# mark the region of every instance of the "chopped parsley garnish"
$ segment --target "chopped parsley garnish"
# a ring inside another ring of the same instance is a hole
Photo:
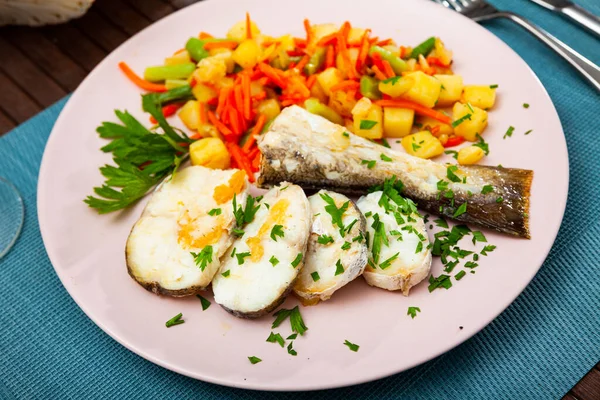
[[[351,248],[351,244],[352,243],[345,241],[343,245],[341,247],[342,250],[348,250]]]
[[[447,189],[449,184],[449,182],[443,180],[439,180],[437,183],[437,188],[439,191],[443,191]]]
[[[345,137],[350,137],[350,134],[348,132],[344,132],[343,135]]]
[[[272,325],[272,329],[277,327],[284,321],[289,317],[292,331],[298,334],[303,335],[306,331],[308,329],[305,325],[299,310],[298,305],[292,309],[285,309],[283,308],[274,313],[275,320]],[[287,338],[290,339],[290,337]]]
[[[287,350],[288,354],[292,355],[293,356],[297,356],[297,352],[293,349],[293,342],[290,342],[288,346],[287,345]]]
[[[209,263],[212,263],[213,259],[212,260],[213,250],[212,245],[208,245],[202,249],[199,253],[190,252],[197,266],[203,271]]]
[[[336,267],[335,276],[339,275],[343,273],[344,273],[344,268],[342,264],[340,259],[338,259],[336,263]]]
[[[492,185],[484,185],[480,193],[484,195],[490,193],[494,191],[494,189]]]
[[[467,273],[463,270],[462,270],[458,272],[454,277],[457,281],[461,280],[466,274]]]
[[[361,164],[364,165],[366,164],[368,169],[372,169],[376,165],[376,161],[374,160],[367,160],[363,159],[362,161],[361,159]]]
[[[362,233],[363,232],[359,232],[359,234],[352,239],[352,242],[357,242],[361,243],[364,239],[364,237]]]
[[[503,197],[500,196],[496,198],[496,202],[499,203],[503,202]]]
[[[356,344],[352,343],[347,340],[345,340],[344,345],[346,345],[351,351],[356,352],[358,351],[360,346]]]
[[[253,365],[258,363],[262,361],[261,359],[255,356],[249,356],[248,358],[251,363],[252,365],[253,363]]]
[[[450,155],[455,159],[457,159],[458,153],[457,151],[453,150],[448,150],[444,151],[445,154],[449,154]]]
[[[413,142],[412,144],[411,142],[411,145],[413,152],[418,152],[416,151],[422,147],[417,144]]]
[[[222,211],[221,208],[213,208],[215,209],[211,209],[208,213],[208,215],[213,216],[218,215],[216,216],[221,215]]]
[[[442,274],[439,276],[434,278],[432,274],[429,279],[429,284],[428,288],[429,292],[431,292],[436,289],[439,288],[443,288],[448,289],[453,286],[449,275]]]
[[[528,135],[534,130],[529,129],[531,130],[526,131],[524,134],[524,135]]]
[[[472,113],[469,113],[458,119],[452,122],[451,125],[454,128],[458,126],[468,119],[469,120],[471,120]]]
[[[274,256],[272,256],[269,260],[269,261],[272,265],[274,268],[279,262],[279,260]]]
[[[531,106],[527,103],[523,103],[523,108],[527,109],[528,108]]]
[[[296,339],[298,334],[296,333],[294,333],[290,335],[285,339],[288,340],[294,340]]]
[[[441,219],[438,219],[434,220],[434,223],[439,227],[448,229],[449,227],[446,221],[445,220],[440,218]]]
[[[317,271],[313,271],[315,272],[311,273],[311,276],[314,282],[316,282],[320,280],[320,276],[318,272]]]
[[[271,332],[269,336],[266,340],[266,342],[273,343],[277,343],[283,348],[285,345],[285,341],[282,336],[278,333],[275,333]]]
[[[480,252],[481,255],[486,256],[488,255],[486,254],[493,251],[497,248],[496,247],[495,245],[486,245]]]
[[[392,162],[393,160],[393,159],[382,153],[381,155],[380,153],[380,159],[383,161],[388,162]]]
[[[391,148],[391,147],[387,139],[386,138],[382,138],[381,141],[381,145],[387,148]]]
[[[364,119],[360,121],[360,129],[362,129],[367,130],[372,128],[377,125],[378,122],[376,121],[370,120],[366,120]]]
[[[494,84],[492,85],[488,86],[493,89],[498,88],[498,84]]]
[[[421,311],[419,307],[408,307],[407,315],[411,316],[412,319],[414,319],[419,311],[420,313]]]
[[[390,257],[382,262],[379,266],[382,270],[384,270],[390,266],[392,262],[396,260],[398,258],[399,254],[400,253],[396,253]]]
[[[423,249],[423,242],[421,241],[419,241],[416,247],[415,254],[416,254],[420,253]]]
[[[374,230],[372,248],[372,254],[374,262],[378,264],[381,250],[382,244],[389,246],[389,241],[388,241],[383,222],[381,222],[378,214],[374,214],[373,217],[374,221],[371,226]]]
[[[235,255],[237,250],[234,246],[232,253],[231,252],[231,257],[232,259]]]
[[[224,277],[229,277],[230,275],[230,270],[227,270],[221,274]]]
[[[303,255],[301,254],[303,253],[298,253],[294,260],[291,263],[292,267],[296,268],[302,260]]]
[[[280,192],[286,190],[289,186],[290,185],[286,185],[286,186],[280,189]]]
[[[235,228],[233,230],[232,228],[232,233],[237,236],[241,236],[246,232],[243,229]]]
[[[272,240],[277,241],[277,236],[284,238],[283,226],[281,225],[274,225],[271,231],[270,236]]]
[[[324,235],[320,235],[317,239],[317,241],[319,244],[326,245],[334,242],[334,239],[331,237],[333,236],[322,234]]]
[[[342,219],[343,215],[349,207],[349,201],[346,201],[339,209],[336,205],[334,200],[331,196],[326,193],[322,193],[320,196],[327,204],[325,207],[325,211],[331,216],[332,220],[332,224],[336,225],[340,228],[344,228],[343,220]]]
[[[481,148],[484,152],[485,156],[489,154],[489,146],[487,142],[478,134],[476,134],[476,139],[477,137],[478,141],[477,143],[473,144],[473,146]]]
[[[503,139],[506,139],[507,137],[511,137],[513,133],[515,128],[512,126],[510,126],[506,132],[503,137]]]
[[[373,213],[370,211],[367,212],[363,215],[367,218],[371,217]]]
[[[461,180],[454,172],[458,170],[458,168],[456,165],[452,165],[447,167],[447,178],[452,182],[461,182]]]
[[[381,83],[395,85],[398,81],[398,80],[402,79],[402,76],[395,76],[381,81]]]
[[[480,231],[473,231],[472,233],[473,237],[472,241],[474,245],[475,243],[479,241],[480,242],[487,242],[487,240],[484,234]]]
[[[252,254],[249,252],[244,252],[242,253],[237,253],[236,256],[238,264],[239,265],[243,264],[244,262],[244,258],[248,257]]]
[[[340,228],[339,232],[342,237],[345,237],[345,234],[350,232],[352,228],[358,221],[359,220],[355,219],[349,224],[345,227],[344,228]]]
[[[479,264],[471,261],[469,261],[465,263],[464,267],[466,268],[473,269],[471,268],[476,268],[478,265]]]
[[[474,110],[470,103],[468,103],[466,104],[469,109],[471,113],[474,113]]]
[[[198,294],[195,296],[201,301],[201,305],[203,310],[204,311],[210,307],[211,303],[211,302],[202,296]]]
[[[465,213],[467,209],[467,204],[466,202],[462,204],[461,204],[455,212],[454,211],[453,217],[457,217]]]
[[[176,325],[183,324],[185,321],[181,319],[183,314],[181,313],[180,313],[175,316],[167,321],[165,324],[166,327],[169,328]]]

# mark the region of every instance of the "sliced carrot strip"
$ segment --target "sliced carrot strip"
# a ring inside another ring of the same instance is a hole
[[[304,56],[296,66],[295,68],[296,68],[301,72],[306,64],[307,64],[310,58],[309,55],[304,55]]]
[[[365,65],[368,52],[370,45],[368,38],[368,37],[370,33],[370,29],[366,29],[361,39],[359,54],[357,58],[356,67],[356,71],[361,71],[363,65]]]
[[[214,37],[210,34],[205,32],[200,32],[199,37],[201,39],[205,39],[212,38]]]
[[[243,98],[243,93],[242,86],[240,85],[236,85],[234,89],[235,109],[239,111],[239,112],[243,114],[244,107]]]
[[[387,76],[381,71],[377,65],[373,65],[371,69],[375,74],[375,75],[379,80],[383,80],[387,79]]]
[[[260,149],[257,147],[253,148],[248,154],[248,158],[250,159],[254,159],[258,153],[259,155],[260,153]]]
[[[167,91],[166,86],[162,84],[158,84],[147,81],[138,76],[125,62],[120,62],[118,65],[121,70],[127,77],[130,80],[141,89],[152,92],[163,92]]]
[[[218,103],[217,107],[216,112],[217,115],[221,115],[223,111],[223,109],[231,91],[231,89],[229,88],[224,88],[219,91]]]
[[[385,46],[392,43],[392,39],[390,38],[380,41],[377,42],[377,46]]]
[[[178,50],[173,53],[173,55],[176,55],[181,53],[186,50],[183,48],[182,48]]]
[[[452,121],[450,117],[440,112],[435,110],[413,102],[405,100],[379,100],[374,103],[384,107],[389,107],[406,108],[414,110],[418,114],[430,117],[447,124],[450,124]]]
[[[234,108],[230,107],[228,110],[229,120],[230,120],[230,124],[235,135],[239,136],[242,132],[240,121],[238,114],[238,113]]]
[[[251,120],[252,116],[251,115],[251,102],[252,100],[251,95],[251,91],[250,80],[248,74],[244,73],[242,76],[243,100],[243,115],[246,120]]]
[[[270,79],[278,86],[284,89],[288,86],[287,85],[279,74],[276,69],[264,63],[260,63],[259,65],[258,63],[258,68]]]
[[[248,153],[256,141],[256,137],[259,135],[263,128],[266,120],[266,118],[264,114],[260,114],[254,127],[252,131],[244,145],[242,149],[245,153]]]
[[[360,83],[356,81],[352,80],[345,80],[331,87],[330,90],[331,91],[347,90],[356,89],[360,86]]]
[[[216,127],[218,131],[224,135],[226,139],[230,138],[234,136],[233,132],[225,125],[220,121],[219,121],[215,115],[212,111],[208,111],[208,118],[211,123]]]
[[[248,12],[246,12],[246,27],[247,39],[252,39],[252,35],[251,22],[250,16]]]
[[[441,128],[440,129],[440,125],[437,125],[432,128],[431,128],[430,132],[435,135],[435,134],[439,132]]]
[[[325,64],[325,69],[336,66],[335,65],[335,51],[333,46],[329,45],[328,47],[327,45],[327,50]]]
[[[313,74],[307,80],[307,81],[306,85],[309,90],[313,89],[312,88],[312,87],[316,81],[317,76]]]
[[[387,60],[382,60],[382,63],[384,68],[384,72],[387,77],[388,78],[392,78],[396,76],[390,64]]]
[[[250,182],[254,182],[255,179],[250,160],[247,157],[242,151],[240,147],[236,143],[230,142],[226,144],[230,153],[239,166],[247,173]]]
[[[220,42],[208,42],[204,44],[204,49],[207,50],[218,49],[222,48],[229,49],[233,50],[234,49],[239,45],[239,43],[234,41],[222,41]]]
[[[306,42],[307,44],[311,42],[312,38],[312,29],[310,23],[311,22],[307,19],[303,19],[305,20],[303,22],[306,33]]]
[[[205,103],[201,102],[199,102],[199,103],[200,123],[204,124],[207,122],[206,118],[206,110]]]
[[[307,43],[305,39],[299,38],[295,38],[293,39],[296,46],[302,48],[306,47]]]

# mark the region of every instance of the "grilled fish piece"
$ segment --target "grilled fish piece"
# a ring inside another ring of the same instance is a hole
[[[257,182],[260,187],[269,187],[285,180],[296,183],[306,189],[328,189],[342,193],[362,195],[370,187],[384,183],[385,179],[395,176],[404,184],[402,195],[413,200],[422,210],[519,237],[530,238],[528,217],[530,189],[534,171],[528,170],[475,165],[471,166],[449,166],[395,151],[347,132],[344,127],[330,122],[297,106],[291,106],[283,110],[258,142],[262,154],[259,176]]]

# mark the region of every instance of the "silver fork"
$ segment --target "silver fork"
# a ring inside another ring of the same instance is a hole
[[[592,62],[550,34],[526,19],[520,16],[510,12],[500,11],[484,0],[433,0],[437,3],[454,10],[478,22],[499,18],[508,18],[524,28],[549,47],[561,56],[575,68],[600,92],[600,68]]]

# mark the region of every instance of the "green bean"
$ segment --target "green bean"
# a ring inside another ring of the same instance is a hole
[[[318,99],[314,98],[309,98],[304,103],[306,110],[313,114],[319,115],[329,120],[330,121],[343,126],[343,118],[336,112],[332,109],[326,105],[321,103]]]
[[[181,64],[162,66],[157,66],[147,67],[144,72],[144,78],[148,81],[155,82],[164,81],[168,79],[185,79],[189,77],[194,71],[196,69],[196,65],[193,63],[185,63]]]
[[[156,93],[155,100],[158,105],[163,105],[170,102],[177,101],[181,101],[186,100],[193,99],[192,89],[190,85],[186,83],[186,85],[174,88],[162,93]]]
[[[376,79],[367,75],[362,75],[360,82],[360,92],[363,96],[373,100],[377,100],[382,98],[382,95],[378,87],[379,81]]]
[[[188,85],[188,84],[187,80],[175,79],[169,79],[165,80],[165,86],[167,89],[168,90],[183,86]]]
[[[190,56],[194,61],[198,62],[204,58],[208,57],[211,54],[206,50],[204,48],[205,41],[192,37],[186,42],[185,48]]]
[[[378,53],[381,57],[381,59],[389,62],[392,68],[397,75],[399,75],[408,68],[405,61],[388,50],[383,48],[379,46],[372,46],[369,51],[369,55],[373,55],[374,53]]]
[[[325,61],[327,49],[324,47],[319,47],[310,58],[304,69],[306,74],[310,75],[314,74],[321,68]]]
[[[421,55],[425,57],[431,52],[435,45],[435,37],[431,37],[426,40],[414,48],[413,49],[410,55],[410,58],[418,58],[420,54]]]

